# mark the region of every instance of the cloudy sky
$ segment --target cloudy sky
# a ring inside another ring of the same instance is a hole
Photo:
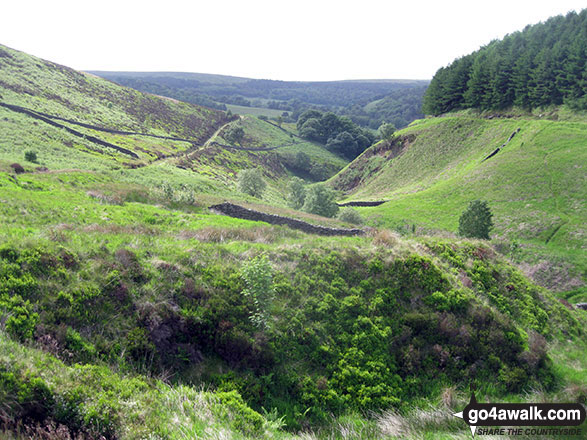
[[[586,0],[437,0],[433,1],[347,0],[210,0],[206,1],[161,0],[157,1],[111,0],[90,1],[78,0],[5,0],[1,7],[0,44],[82,70],[187,71],[284,80],[323,80],[391,78],[430,79],[437,69],[495,39],[553,16],[584,8]]]

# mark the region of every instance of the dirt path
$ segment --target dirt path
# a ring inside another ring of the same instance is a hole
[[[0,106],[16,112],[22,113],[44,122],[55,127],[64,129],[76,136],[99,145],[111,148],[136,159],[140,159],[138,155],[132,151],[114,144],[102,140],[96,137],[82,133],[56,121],[59,121],[89,129],[108,133],[129,136],[141,136],[165,140],[184,142],[190,143],[191,147],[184,151],[174,154],[168,155],[163,155],[149,162],[151,164],[162,160],[171,159],[187,155],[197,150],[215,145],[220,147],[244,151],[271,151],[276,149],[296,144],[300,142],[292,142],[272,147],[261,148],[255,147],[244,147],[231,145],[221,144],[215,141],[218,136],[226,127],[235,122],[234,120],[226,123],[221,126],[205,141],[203,145],[199,145],[195,140],[169,136],[163,136],[146,133],[126,131],[113,129],[80,122],[66,118],[41,112],[23,107],[6,103],[0,102]],[[243,119],[242,114],[238,118]]]
[[[211,145],[214,141],[214,140],[219,134],[222,130],[231,124],[236,121],[229,121],[216,130],[208,140],[203,144],[203,148],[205,148]],[[240,119],[242,119],[242,116],[239,116]]]

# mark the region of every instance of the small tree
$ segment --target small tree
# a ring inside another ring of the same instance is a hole
[[[308,172],[311,168],[311,159],[309,155],[302,151],[300,151],[296,153],[295,157],[294,166],[300,170]]]
[[[288,205],[295,209],[300,209],[304,204],[305,199],[306,195],[306,191],[303,180],[297,177],[293,177],[290,181],[288,187]]]
[[[238,173],[237,180],[237,186],[238,190],[245,193],[255,197],[261,198],[264,191],[266,187],[266,182],[263,180],[261,172],[257,169],[249,169],[247,170],[243,170]]]
[[[310,187],[306,194],[305,202],[303,208],[304,211],[311,213],[328,217],[332,217],[336,215],[339,209],[335,202],[335,195],[334,191],[324,184],[317,184]]]
[[[267,257],[266,255],[258,256],[247,262],[241,271],[241,275],[245,282],[246,286],[243,292],[244,295],[252,299],[254,306],[254,311],[251,315],[251,320],[257,327],[266,327],[269,315],[269,305],[274,295],[273,280],[273,269]]]
[[[352,208],[349,207],[341,209],[337,217],[340,220],[344,222],[353,224],[360,225],[364,223],[364,219],[363,218],[358,211]]]
[[[458,232],[460,236],[474,238],[489,239],[489,233],[493,226],[492,216],[493,215],[486,201],[475,200],[471,202],[465,211],[461,215],[459,219],[459,225]]]
[[[382,123],[379,128],[378,130],[379,136],[380,136],[382,140],[387,140],[392,138],[396,130],[396,128],[394,124],[390,123]]]
[[[343,155],[349,159],[353,159],[359,155],[358,144],[353,135],[346,131],[343,131],[334,138],[329,138],[326,145],[326,148],[336,153]]]
[[[233,125],[227,129],[223,136],[227,141],[233,144],[237,143],[242,146],[242,142],[244,138],[245,133],[243,128],[237,125]]]
[[[26,151],[24,154],[25,160],[33,163],[37,163],[37,153],[34,151]]]

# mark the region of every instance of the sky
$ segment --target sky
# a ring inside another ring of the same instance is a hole
[[[293,1],[275,0],[157,0],[93,0],[3,0],[1,7],[0,44],[80,70],[157,71],[177,71],[221,74],[266,79],[312,81],[352,79],[430,79],[438,69],[496,39],[553,16],[584,8],[586,0],[434,0],[405,0],[400,2],[392,0],[297,0]]]

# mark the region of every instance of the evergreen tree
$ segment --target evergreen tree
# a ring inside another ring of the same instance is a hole
[[[459,219],[459,223],[458,234],[461,236],[474,238],[489,239],[489,233],[493,227],[492,214],[490,209],[486,201],[475,200],[471,202],[467,208],[462,214]]]
[[[500,109],[515,105],[530,109],[536,107],[566,103],[575,108],[587,108],[587,8],[579,13],[571,12],[565,16],[554,17],[543,23],[527,27],[522,31],[507,36],[502,40],[493,42],[470,55],[455,60],[452,64],[437,71],[424,95],[423,112],[435,115],[463,108]]]

